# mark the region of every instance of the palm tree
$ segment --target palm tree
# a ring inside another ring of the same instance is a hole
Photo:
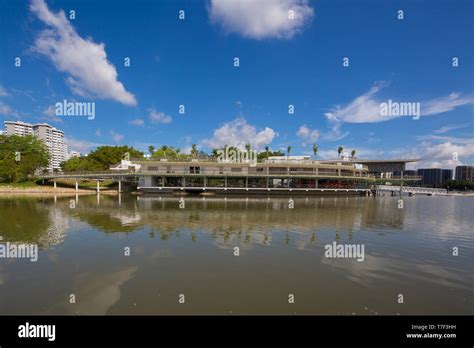
[[[315,144],[313,144],[313,152],[315,159],[317,156],[318,150],[318,146]]]
[[[155,146],[151,145],[148,147],[148,150],[151,156],[152,156],[155,150]]]
[[[245,146],[247,152],[249,153],[251,148],[251,146],[248,142]]]
[[[351,151],[351,157],[354,158],[356,153],[356,150],[355,149]]]
[[[168,146],[164,145],[161,147],[161,149],[163,153],[163,157],[166,158],[166,153],[168,149]]]
[[[337,152],[338,150],[338,158],[342,157],[341,156],[341,154],[344,148],[341,146],[339,146]]]
[[[287,148],[287,157],[289,157],[291,150],[291,149],[292,148],[290,144]]]
[[[267,146],[269,145],[265,146],[266,153],[266,157],[268,160],[269,156],[269,146]]]
[[[191,153],[192,157],[195,157],[197,154],[198,153],[197,146],[196,144],[192,144],[191,149]]]

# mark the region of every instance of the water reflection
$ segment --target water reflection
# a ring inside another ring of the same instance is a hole
[[[403,229],[404,210],[397,209],[396,200],[381,202],[363,197],[340,198],[316,197],[306,198],[294,198],[294,209],[288,207],[288,198],[226,198],[185,198],[185,209],[180,209],[178,197],[140,197],[124,200],[120,204],[116,197],[101,197],[101,202],[99,206],[88,204],[89,197],[82,197],[86,204],[77,204],[76,209],[66,209],[68,214],[104,232],[133,232],[149,226],[151,239],[157,236],[164,240],[184,229],[209,233],[222,244],[235,238],[245,243],[271,244],[271,231],[289,232],[285,241],[289,244],[292,239],[298,239],[298,234],[307,236],[307,232],[315,232],[329,229],[334,230],[337,241],[344,232],[351,240],[353,232],[376,224],[380,227],[387,227],[391,229]],[[308,241],[313,243],[317,237],[312,234]],[[190,235],[194,240],[197,235]]]
[[[52,198],[38,201],[36,199],[27,197],[19,197],[21,198],[11,199],[0,198],[0,235],[2,238],[2,242],[18,243],[19,244],[24,243],[37,244],[40,248],[44,248],[61,243],[64,239],[68,228],[68,219],[65,215],[65,211],[60,207],[56,207],[50,203]]]
[[[474,314],[473,261],[472,250],[474,246],[472,209],[474,198],[422,197],[406,198],[403,209],[398,209],[398,197],[186,197],[184,209],[180,209],[179,196],[93,196],[0,199],[0,233],[4,241],[20,243],[39,243],[42,249],[38,262],[33,264],[17,260],[0,260],[0,314],[216,314],[231,313],[276,314],[302,313],[307,314]],[[346,259],[329,259],[324,256],[324,245],[334,242],[365,244],[365,262]],[[410,306],[399,306],[394,299],[401,290],[410,301]],[[190,302],[180,307],[176,300],[177,293],[185,293]],[[290,291],[297,294],[297,302],[289,308],[286,298]],[[452,246],[460,248],[459,256],[452,257]],[[69,296],[76,294],[77,304],[69,304]],[[233,251],[238,245],[241,255],[235,258]],[[130,256],[124,256],[124,248],[131,248]],[[294,209],[289,207],[289,198],[294,201]]]

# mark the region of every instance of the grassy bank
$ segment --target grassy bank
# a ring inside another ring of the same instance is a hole
[[[56,181],[57,186],[55,189],[52,181],[46,181],[43,185],[41,181],[6,182],[0,182],[0,194],[5,193],[30,193],[34,194],[39,193],[76,193],[75,184],[74,180],[61,179]],[[85,194],[94,194],[96,191],[96,181],[82,181],[78,183],[78,193]],[[100,182],[100,191],[103,193],[116,193],[116,184],[112,181]]]

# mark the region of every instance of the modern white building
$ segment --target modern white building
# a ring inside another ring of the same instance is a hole
[[[50,156],[50,161],[47,168],[50,172],[56,169],[60,169],[60,163],[68,159],[68,149],[64,137],[64,132],[46,123],[36,124],[31,124],[19,121],[5,121],[5,135],[19,135],[17,136],[35,135],[45,143],[48,149]]]

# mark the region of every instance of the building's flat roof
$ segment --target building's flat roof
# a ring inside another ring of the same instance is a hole
[[[416,162],[420,160],[421,159],[389,159],[385,160],[369,159],[363,159],[353,158],[355,159],[350,159],[346,160],[342,159],[326,160],[322,160],[319,162],[343,162],[362,163],[360,164],[369,163],[401,163]]]

